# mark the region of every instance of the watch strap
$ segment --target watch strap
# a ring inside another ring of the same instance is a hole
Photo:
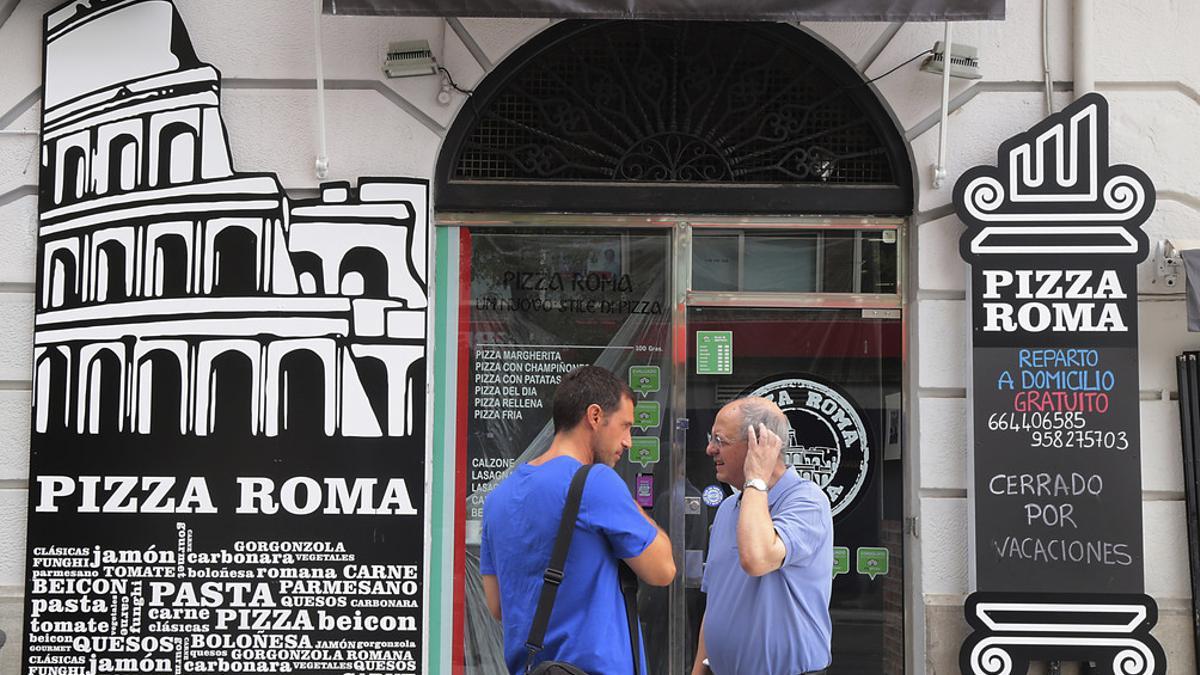
[[[743,486],[743,492],[747,489],[756,489],[764,492],[768,492],[768,487],[765,481],[761,479],[750,479],[745,482]]]

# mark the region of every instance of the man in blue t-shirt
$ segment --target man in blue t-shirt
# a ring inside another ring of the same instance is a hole
[[[634,395],[627,385],[604,368],[586,365],[564,375],[553,401],[554,437],[549,449],[536,459],[518,467],[486,498],[483,516],[480,566],[489,610],[503,625],[506,664],[513,675],[524,671],[527,655],[526,644],[570,483],[576,470],[584,464],[598,464],[588,475],[564,571],[544,640],[545,647],[534,660],[566,661],[594,675],[621,675],[633,672],[633,658],[627,616],[618,581],[618,560],[624,560],[644,583],[666,587],[676,575],[670,543],[665,533],[643,512],[620,476],[612,468],[631,444]],[[644,651],[639,672],[646,674]]]
[[[714,675],[797,675],[823,672],[831,662],[831,620],[829,611],[833,562],[833,531],[830,502],[819,486],[787,467],[780,450],[790,428],[786,415],[771,401],[760,398],[743,398],[725,405],[715,419],[706,452],[713,458],[718,480],[743,488],[741,494],[723,501],[714,519],[702,584],[707,599],[692,675],[706,674],[704,659]]]

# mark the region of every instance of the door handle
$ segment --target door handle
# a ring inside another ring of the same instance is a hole
[[[705,554],[704,550],[686,549],[684,555],[684,584],[685,588],[700,588],[703,580],[703,570]]]

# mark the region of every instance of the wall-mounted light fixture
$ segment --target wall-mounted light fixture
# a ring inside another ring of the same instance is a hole
[[[437,64],[428,41],[423,39],[389,43],[383,67],[384,73],[390,78],[397,78],[432,75],[437,73]]]
[[[950,66],[950,76],[953,78],[975,80],[982,77],[978,55],[978,49],[972,46],[956,43],[951,45]],[[945,62],[945,50],[943,41],[937,41],[933,49],[933,53],[923,61],[920,70],[927,72],[939,74],[943,73]]]
[[[1156,243],[1152,256],[1154,267],[1154,276],[1152,283],[1168,289],[1174,289],[1179,283],[1181,274],[1185,274],[1185,267],[1183,257],[1183,250],[1200,248],[1200,241],[1163,239]]]

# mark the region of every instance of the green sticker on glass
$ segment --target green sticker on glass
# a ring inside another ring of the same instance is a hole
[[[629,385],[632,390],[640,394],[645,394],[659,391],[661,387],[660,384],[660,368],[657,366],[631,366],[629,370]]]
[[[629,461],[632,463],[638,463],[645,467],[646,465],[658,463],[660,459],[660,443],[658,437],[633,437],[629,454]]]
[[[634,426],[642,430],[659,427],[661,422],[661,413],[660,404],[656,401],[640,401],[635,404],[634,417],[635,417]]]
[[[857,573],[869,576],[873,581],[876,576],[887,575],[889,570],[889,549],[877,547],[859,547],[857,551]]]
[[[732,331],[696,331],[696,375],[728,375],[733,373],[732,339]]]
[[[833,577],[843,574],[848,574],[850,571],[850,552],[848,547],[835,546],[833,549]]]

